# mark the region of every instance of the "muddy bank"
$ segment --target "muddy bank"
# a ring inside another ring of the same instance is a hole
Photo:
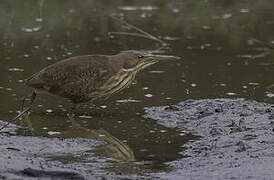
[[[78,179],[99,179],[103,176],[112,179],[115,173],[110,173],[102,170],[101,167],[106,166],[108,163],[106,157],[105,159],[97,157],[90,151],[102,143],[89,139],[74,138],[72,139],[50,138],[23,136],[17,136],[15,132],[17,128],[15,125],[11,125],[0,133],[0,175],[0,179]],[[0,122],[0,126],[2,126],[4,122]]]
[[[187,150],[181,154],[189,156],[189,157],[168,163],[174,169],[169,173],[158,173],[153,176],[170,179],[274,179],[274,110],[273,105],[241,99],[213,99],[215,100],[206,99],[204,100],[189,100],[172,106],[168,106],[147,108],[145,117],[153,119],[164,126],[173,127],[178,127],[183,129],[187,132],[193,132],[201,137],[198,141],[192,142],[186,144]]]
[[[108,151],[116,155],[120,151],[124,153],[128,149],[124,146],[118,148],[117,144],[122,143],[109,135],[105,133],[104,138],[97,141],[87,138],[72,138],[68,139],[24,136],[20,136],[16,135],[17,126],[11,125],[0,133],[0,179],[4,178],[13,179],[151,179],[155,178],[162,179],[254,179],[273,179],[274,175],[274,109],[273,105],[241,99],[206,99],[204,100],[190,100],[182,102],[176,105],[146,108],[145,118],[148,120],[156,120],[158,123],[170,128],[180,129],[182,133],[194,133],[200,138],[189,142],[184,145],[186,150],[181,153],[184,158],[166,163],[170,167],[168,172],[149,173],[143,172],[140,163],[142,162],[123,162],[123,160],[135,155],[134,152],[126,153],[126,158],[115,159],[105,157]],[[88,129],[90,135],[94,138],[97,133]],[[103,134],[105,132],[101,131],[98,133]],[[107,142],[102,144],[101,140]],[[0,122],[1,127],[4,122]],[[84,133],[84,129],[80,130]]]
[[[84,179],[136,179],[140,178],[145,179],[150,179],[150,177],[138,171],[143,165],[142,163],[134,161],[133,152],[128,150],[128,147],[117,139],[103,130],[92,130],[80,127],[75,130],[81,130],[83,134],[88,132],[88,138],[52,138],[44,137],[22,136],[15,134],[19,127],[15,125],[11,124],[9,126],[0,132],[0,179],[22,179],[31,180],[41,179],[45,180],[52,179],[75,179],[79,180]],[[0,122],[0,127],[7,123],[0,121]]]

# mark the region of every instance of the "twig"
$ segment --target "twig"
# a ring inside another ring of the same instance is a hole
[[[150,39],[152,38],[145,35],[137,33],[122,32],[109,32],[110,36],[111,34],[126,35],[133,36],[145,38],[153,40],[156,40],[154,39]]]
[[[252,38],[248,38],[251,40],[255,42],[256,43],[268,48],[269,49],[274,49],[274,46],[273,46],[270,44],[257,39],[250,37]]]
[[[153,50],[148,50],[148,53],[154,54],[158,54],[165,53],[165,50],[168,50],[170,48],[168,46],[164,46],[166,47],[162,46],[157,49]]]
[[[140,33],[131,33],[117,32],[117,34],[131,35],[135,35],[140,37],[144,37],[148,39],[154,40],[160,42],[162,46],[167,46],[168,44],[162,40],[150,34],[135,26],[130,24],[123,20],[113,16],[110,16],[114,19],[120,22],[129,28],[131,28],[135,30]],[[112,33],[113,35],[113,32]]]

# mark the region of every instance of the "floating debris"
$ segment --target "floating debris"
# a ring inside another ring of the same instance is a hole
[[[38,22],[43,22],[43,19],[41,18],[36,18],[35,21]]]
[[[260,84],[258,83],[254,83],[250,82],[250,83],[247,84],[249,85],[251,85],[256,86]]]
[[[145,96],[149,98],[150,98],[154,95],[150,94],[146,94]]]
[[[11,72],[23,72],[24,70],[25,69],[17,68],[9,68],[8,70]]]
[[[100,37],[96,37],[95,36],[94,41],[99,42],[101,41]]]
[[[223,15],[222,18],[223,19],[228,19],[232,17],[232,14],[228,13],[227,13]]]
[[[186,36],[187,41],[188,40],[192,40],[194,38],[191,36]]]
[[[207,30],[213,29],[211,27],[207,25],[203,25],[202,28],[202,29]]]
[[[142,18],[147,18],[148,14],[147,16],[147,13],[143,13],[139,16]]]
[[[162,39],[167,40],[171,40],[169,41],[179,40],[181,38],[177,37],[173,37],[167,36]]]
[[[27,28],[22,27],[21,30],[21,31],[29,33],[34,32],[36,32],[40,30],[41,29],[40,25],[39,27]]]
[[[270,92],[265,92],[267,93],[266,96],[270,98],[273,98],[274,96],[274,94]]]
[[[248,13],[250,11],[247,9],[240,9],[240,13]]]
[[[177,8],[173,8],[172,11],[174,13],[179,13],[180,11],[181,10]]]
[[[51,109],[47,109],[46,112],[48,113],[52,113],[54,111]]]
[[[143,102],[139,100],[129,99],[122,99],[120,100],[116,100],[116,102],[121,103],[125,103],[132,102],[136,103],[137,102]]]
[[[47,134],[52,135],[62,134],[60,133],[62,132],[55,131],[48,131]]]
[[[166,133],[168,131],[164,130],[160,130],[161,133]]]
[[[69,9],[69,11],[67,12],[71,13],[75,13],[77,11],[74,9]]]
[[[237,94],[232,92],[227,92],[229,93],[226,93],[226,95],[233,96]]]
[[[94,117],[86,115],[85,115],[81,115],[77,117],[82,118],[90,119]]]
[[[221,83],[220,86],[224,87],[227,86],[225,83]]]
[[[52,57],[46,57],[47,60],[52,60]]]
[[[118,7],[120,10],[129,11],[134,11],[139,10],[148,11],[160,9],[158,7],[154,6],[120,6]]]
[[[147,149],[141,149],[138,151],[143,152],[145,152],[149,150]]]
[[[158,71],[154,70],[156,71],[149,71],[150,73],[161,74],[159,73],[164,73],[166,71]]]

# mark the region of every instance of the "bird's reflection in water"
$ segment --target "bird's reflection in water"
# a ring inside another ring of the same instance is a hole
[[[162,145],[167,145],[167,143],[165,143],[168,139],[163,139],[161,145],[156,142],[155,135],[150,133],[135,138],[135,133],[141,133],[139,132],[130,132],[126,135],[119,132],[123,132],[125,125],[121,127],[118,133],[119,137],[111,135],[117,131],[117,129],[111,129],[111,127],[115,127],[115,121],[121,120],[121,116],[117,119],[117,117],[111,114],[102,114],[93,107],[92,114],[89,113],[89,106],[83,111],[79,112],[74,116],[65,116],[69,111],[62,111],[54,110],[46,116],[44,112],[34,111],[30,114],[30,119],[33,124],[35,135],[42,136],[40,135],[63,138],[76,138],[76,141],[80,140],[81,138],[95,140],[103,143],[90,142],[85,146],[86,150],[80,150],[81,154],[75,155],[71,152],[60,154],[51,154],[50,159],[59,161],[66,164],[77,163],[84,165],[97,167],[99,162],[100,167],[111,172],[127,174],[156,172],[164,170],[169,170],[170,167],[163,162],[172,160],[181,156],[176,154],[177,151],[172,151],[175,148],[161,149]],[[176,136],[176,131],[174,131],[175,134],[170,134],[169,137],[175,138],[176,146],[172,143],[168,145],[174,147],[181,146],[178,142],[184,142],[187,140]],[[152,121],[148,126],[151,128],[155,129],[155,126]],[[151,139],[150,143],[146,141],[142,141],[144,137]],[[125,126],[131,127],[131,122]],[[165,137],[168,135],[163,136],[161,132],[160,137]],[[140,151],[144,149],[148,150],[146,152]],[[137,117],[135,121],[139,122]],[[162,127],[157,127],[158,129],[162,129]],[[146,130],[142,130],[142,132],[147,132]],[[37,119],[41,119],[38,123]],[[49,129],[46,127],[52,127]],[[145,127],[139,127],[143,129]]]
[[[112,135],[105,130],[101,128],[97,129],[87,128],[82,125],[78,122],[77,116],[74,114],[68,114],[68,118],[70,125],[67,129],[59,134],[54,135],[54,137],[61,138],[75,138],[73,137],[90,139],[103,142],[103,144],[97,146],[93,144],[91,144],[90,150],[85,151],[86,153],[83,153],[83,158],[81,154],[81,156],[76,156],[72,154],[48,154],[47,157],[51,160],[56,160],[61,162],[65,164],[77,162],[80,163],[91,163],[95,161],[93,160],[89,161],[87,155],[90,156],[89,152],[90,153],[94,153],[96,157],[110,158],[112,159],[106,159],[108,163],[102,165],[106,171],[107,170],[115,171],[119,168],[119,173],[132,173],[138,163],[136,163],[136,159],[133,151],[128,145]],[[31,120],[31,115],[25,114],[22,119],[21,123],[24,123],[27,128],[19,129],[22,130],[25,132],[19,132],[20,134],[31,135],[36,135],[35,130],[32,129]]]
[[[95,129],[87,128],[78,123],[74,115],[70,114],[68,117],[71,124],[70,128],[63,132],[56,137],[70,137],[72,133],[74,137],[85,138],[105,142],[105,143],[96,147],[91,147],[91,150],[85,151],[93,153],[97,156],[105,158],[115,158],[107,162],[112,162],[106,164],[106,166],[103,165],[103,169],[114,172],[118,173],[129,174],[136,173],[144,171],[148,171],[143,168],[144,163],[137,162],[133,151],[128,145],[117,138],[113,136],[104,129]],[[78,162],[82,160],[80,160],[70,156],[54,156],[49,157],[54,160],[58,160],[64,163]],[[84,160],[83,163],[89,163],[88,161]]]
[[[71,123],[71,128],[61,134],[66,137],[66,133],[73,134],[77,137],[86,138],[105,142],[107,144],[104,144],[94,148],[94,149],[90,150],[90,152],[94,152],[96,154],[104,157],[108,157],[113,158],[127,162],[133,162],[136,160],[133,152],[131,148],[126,144],[117,138],[113,136],[105,130],[103,129],[99,129],[97,130],[84,127],[75,120],[75,116],[73,114],[69,114],[68,116]]]
[[[103,165],[103,169],[117,173],[128,174],[144,173],[153,172],[152,168],[149,167],[154,164],[150,161],[142,161],[138,162],[135,157],[133,149],[130,148],[129,145],[123,142],[119,139],[115,137],[105,130],[101,128],[97,129],[86,128],[77,121],[77,117],[73,114],[68,114],[68,118],[71,124],[70,128],[63,132],[58,137],[70,137],[72,133],[74,137],[85,138],[105,142],[104,144],[95,147],[91,147],[91,150],[85,151],[88,152],[95,153],[96,157],[111,158],[115,158],[107,162],[106,166]],[[70,162],[80,161],[75,159],[74,159],[70,159]],[[64,157],[53,158],[59,160],[64,159]],[[89,161],[84,161],[87,162]],[[167,168],[169,167],[164,167]]]

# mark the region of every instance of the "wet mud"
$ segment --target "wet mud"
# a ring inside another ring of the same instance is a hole
[[[186,143],[187,150],[181,153],[189,157],[168,163],[173,169],[171,173],[159,173],[153,175],[166,179],[258,179],[274,179],[274,173],[274,109],[272,105],[249,100],[239,99],[205,99],[203,100],[188,100],[172,106],[152,107],[146,109],[146,117],[153,119],[164,126],[180,128],[186,132],[191,132],[200,136],[199,140],[192,142]]]
[[[2,131],[1,130],[0,137],[1,141],[0,142],[0,179],[100,179],[103,171],[98,168],[107,164],[106,159],[101,159],[95,156],[90,150],[103,143],[89,139],[75,138],[68,139],[39,137],[21,136],[16,135],[16,131],[18,127],[14,125],[10,125]],[[104,175],[106,177],[111,176],[111,173],[105,172]],[[0,121],[1,127],[4,123]]]
[[[191,133],[197,135],[198,139],[187,142],[184,146],[185,150],[181,152],[183,158],[165,163],[170,167],[169,171],[165,171],[154,173],[138,172],[137,163],[121,163],[122,160],[116,160],[98,155],[99,148],[95,147],[102,146],[103,142],[85,138],[55,138],[24,136],[20,136],[15,133],[18,127],[12,124],[5,129],[0,134],[0,179],[117,179],[204,179],[273,179],[274,175],[274,106],[270,104],[262,103],[250,100],[240,99],[205,99],[203,100],[188,100],[175,105],[156,107],[150,107],[146,108],[144,117],[148,120],[155,120],[160,124],[186,134]],[[130,167],[136,171],[129,173],[118,173],[109,167],[115,167],[125,169]],[[4,122],[0,122],[1,127]]]

